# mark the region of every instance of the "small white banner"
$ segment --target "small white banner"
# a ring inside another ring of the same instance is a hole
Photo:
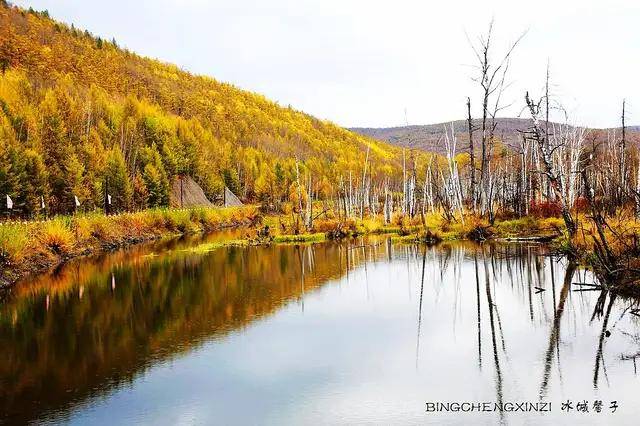
[[[74,195],[74,198],[76,207],[80,207],[80,202],[77,196]]]
[[[44,209],[45,209],[45,205],[44,198],[45,197],[41,196],[41,208]]]
[[[112,203],[112,199],[111,195],[107,194],[107,201],[108,205],[111,205]]]
[[[6,199],[7,209],[12,209],[13,207],[13,201],[8,194],[7,196],[6,194]]]

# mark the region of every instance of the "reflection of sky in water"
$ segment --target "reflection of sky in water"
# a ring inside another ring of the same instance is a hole
[[[523,264],[521,259],[511,259],[511,273],[504,262],[494,258],[495,280],[490,260],[479,259],[482,361],[478,360],[477,291],[473,258],[455,251],[441,280],[439,253],[431,250],[426,257],[419,348],[417,335],[422,259],[420,254],[406,255],[407,248],[397,248],[392,262],[383,260],[361,267],[305,296],[304,303],[293,301],[275,314],[173,360],[157,365],[118,391],[71,416],[71,422],[99,424],[138,422],[160,424],[297,424],[374,423],[493,424],[499,419],[496,414],[426,414],[423,410],[425,401],[497,401],[497,380],[484,271],[485,264],[490,270],[489,289],[495,306],[494,323],[503,401],[538,401],[554,315],[553,293],[548,260],[539,259],[539,273],[533,263]],[[603,399],[606,413],[610,399],[618,400],[620,407],[615,419],[628,421],[640,413],[636,400],[639,381],[631,362],[619,361],[620,353],[634,353],[639,349],[622,333],[636,330],[628,314],[620,319],[625,303],[618,303],[611,313],[609,327],[614,332],[605,344],[606,377],[600,378],[598,391],[593,388],[593,373],[601,320],[589,323],[598,292],[569,292],[561,324],[560,344],[553,351],[547,394],[555,413],[545,415],[516,413],[506,416],[505,422],[537,424],[580,421],[585,424],[612,424],[609,414],[560,413],[560,402]],[[555,299],[560,298],[564,267],[555,263]],[[537,296],[533,285],[548,289]]]

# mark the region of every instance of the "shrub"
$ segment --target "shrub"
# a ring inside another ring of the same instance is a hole
[[[530,205],[529,211],[531,215],[538,217],[544,218],[553,217],[557,217],[561,215],[561,208],[559,202],[546,201],[538,202],[532,201]]]
[[[395,212],[392,217],[391,222],[392,224],[401,228],[408,227],[410,224],[410,220],[408,216],[403,213],[399,212]]]
[[[540,230],[549,231],[553,231],[558,233],[562,233],[565,228],[565,224],[563,218],[550,217],[552,218],[547,218],[539,221],[538,226]]]
[[[498,233],[502,235],[507,236],[523,234],[530,232],[534,232],[538,230],[538,224],[533,218],[529,217],[523,217],[523,218],[504,221],[495,224],[495,228]]]
[[[383,227],[384,227],[383,220],[380,216],[376,216],[378,217],[373,217],[365,218],[360,221],[360,226],[363,233],[376,233],[381,232]]]
[[[69,254],[73,247],[75,237],[69,226],[69,221],[62,219],[48,221],[40,231],[38,237],[39,242],[47,249],[54,253],[54,254],[63,256]]]
[[[195,232],[199,230],[198,228],[191,219],[191,212],[188,210],[174,210],[168,212],[168,216],[170,217],[175,230],[184,233]]]
[[[576,199],[573,206],[574,210],[579,213],[584,213],[589,212],[589,204],[586,198],[581,196],[581,197],[576,198]]]
[[[438,242],[442,241],[442,237],[440,233],[436,231],[432,231],[431,229],[427,229],[419,238],[420,242],[422,242],[429,245],[438,243]]]
[[[153,221],[153,216],[140,212],[142,213],[125,214],[118,218],[117,222],[120,228],[122,228],[122,233],[126,233],[130,236],[137,236],[139,237],[150,234],[154,229]]]
[[[314,231],[319,232],[328,232],[333,231],[337,229],[339,225],[339,221],[337,220],[316,220],[313,225],[315,225],[313,227]]]
[[[24,226],[18,225],[2,225],[0,228],[0,263],[9,263],[21,261],[25,256],[27,252],[28,235]]]
[[[489,227],[480,226],[476,226],[468,232],[465,236],[471,240],[480,242],[486,240],[491,237],[493,233],[491,231]]]

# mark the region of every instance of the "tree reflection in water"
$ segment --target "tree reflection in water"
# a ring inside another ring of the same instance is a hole
[[[563,259],[551,258],[542,246],[475,244],[467,243],[443,244],[433,247],[392,244],[390,239],[363,239],[340,243],[262,247],[228,247],[209,252],[195,251],[201,241],[188,239],[148,245],[76,262],[22,284],[3,296],[0,314],[0,409],[5,421],[22,423],[58,415],[63,417],[89,399],[114,392],[165,360],[175,359],[203,345],[268,318],[290,304],[297,304],[304,315],[306,300],[325,285],[348,286],[363,284],[363,303],[374,303],[381,286],[378,267],[388,268],[384,281],[391,289],[400,288],[410,304],[418,328],[412,334],[416,374],[429,374],[425,362],[434,362],[433,354],[447,346],[432,331],[450,323],[452,337],[470,335],[474,354],[468,356],[482,379],[485,369],[493,375],[493,392],[497,402],[509,401],[513,366],[523,349],[514,332],[514,321],[524,314],[529,328],[547,334],[545,348],[541,350],[542,378],[538,392],[540,400],[547,398],[554,379],[553,366],[557,366],[558,380],[562,380],[563,337],[575,332],[577,323],[588,325],[589,315],[584,314],[593,304],[592,293],[571,291],[577,266]],[[592,384],[597,387],[607,364],[617,360],[605,360],[607,339],[621,319],[633,316],[634,301],[603,295],[595,302],[594,322],[601,321]],[[638,330],[627,327],[618,332],[638,347]],[[617,361],[629,362],[636,373],[637,350],[618,357]],[[407,286],[394,271],[398,264],[406,268]],[[451,303],[453,318],[439,312],[438,305]],[[556,276],[563,276],[561,291],[556,295]],[[592,279],[588,273],[582,272],[581,283]]]

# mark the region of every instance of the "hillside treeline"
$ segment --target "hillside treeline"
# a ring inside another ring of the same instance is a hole
[[[43,201],[48,214],[73,212],[77,196],[84,211],[102,207],[107,193],[112,197],[112,210],[126,210],[168,205],[171,180],[180,175],[190,175],[200,184],[210,199],[220,198],[224,184],[245,200],[274,203],[296,197],[302,180],[305,194],[321,199],[333,197],[340,183],[350,180],[353,186],[362,172],[367,150],[369,176],[380,179],[400,175],[400,154],[396,148],[353,133],[290,108],[282,107],[264,97],[206,77],[195,76],[174,66],[139,56],[89,33],[50,19],[47,12],[26,11],[0,1],[0,183],[3,207],[6,193],[13,199],[15,212],[29,218],[41,214]]]

